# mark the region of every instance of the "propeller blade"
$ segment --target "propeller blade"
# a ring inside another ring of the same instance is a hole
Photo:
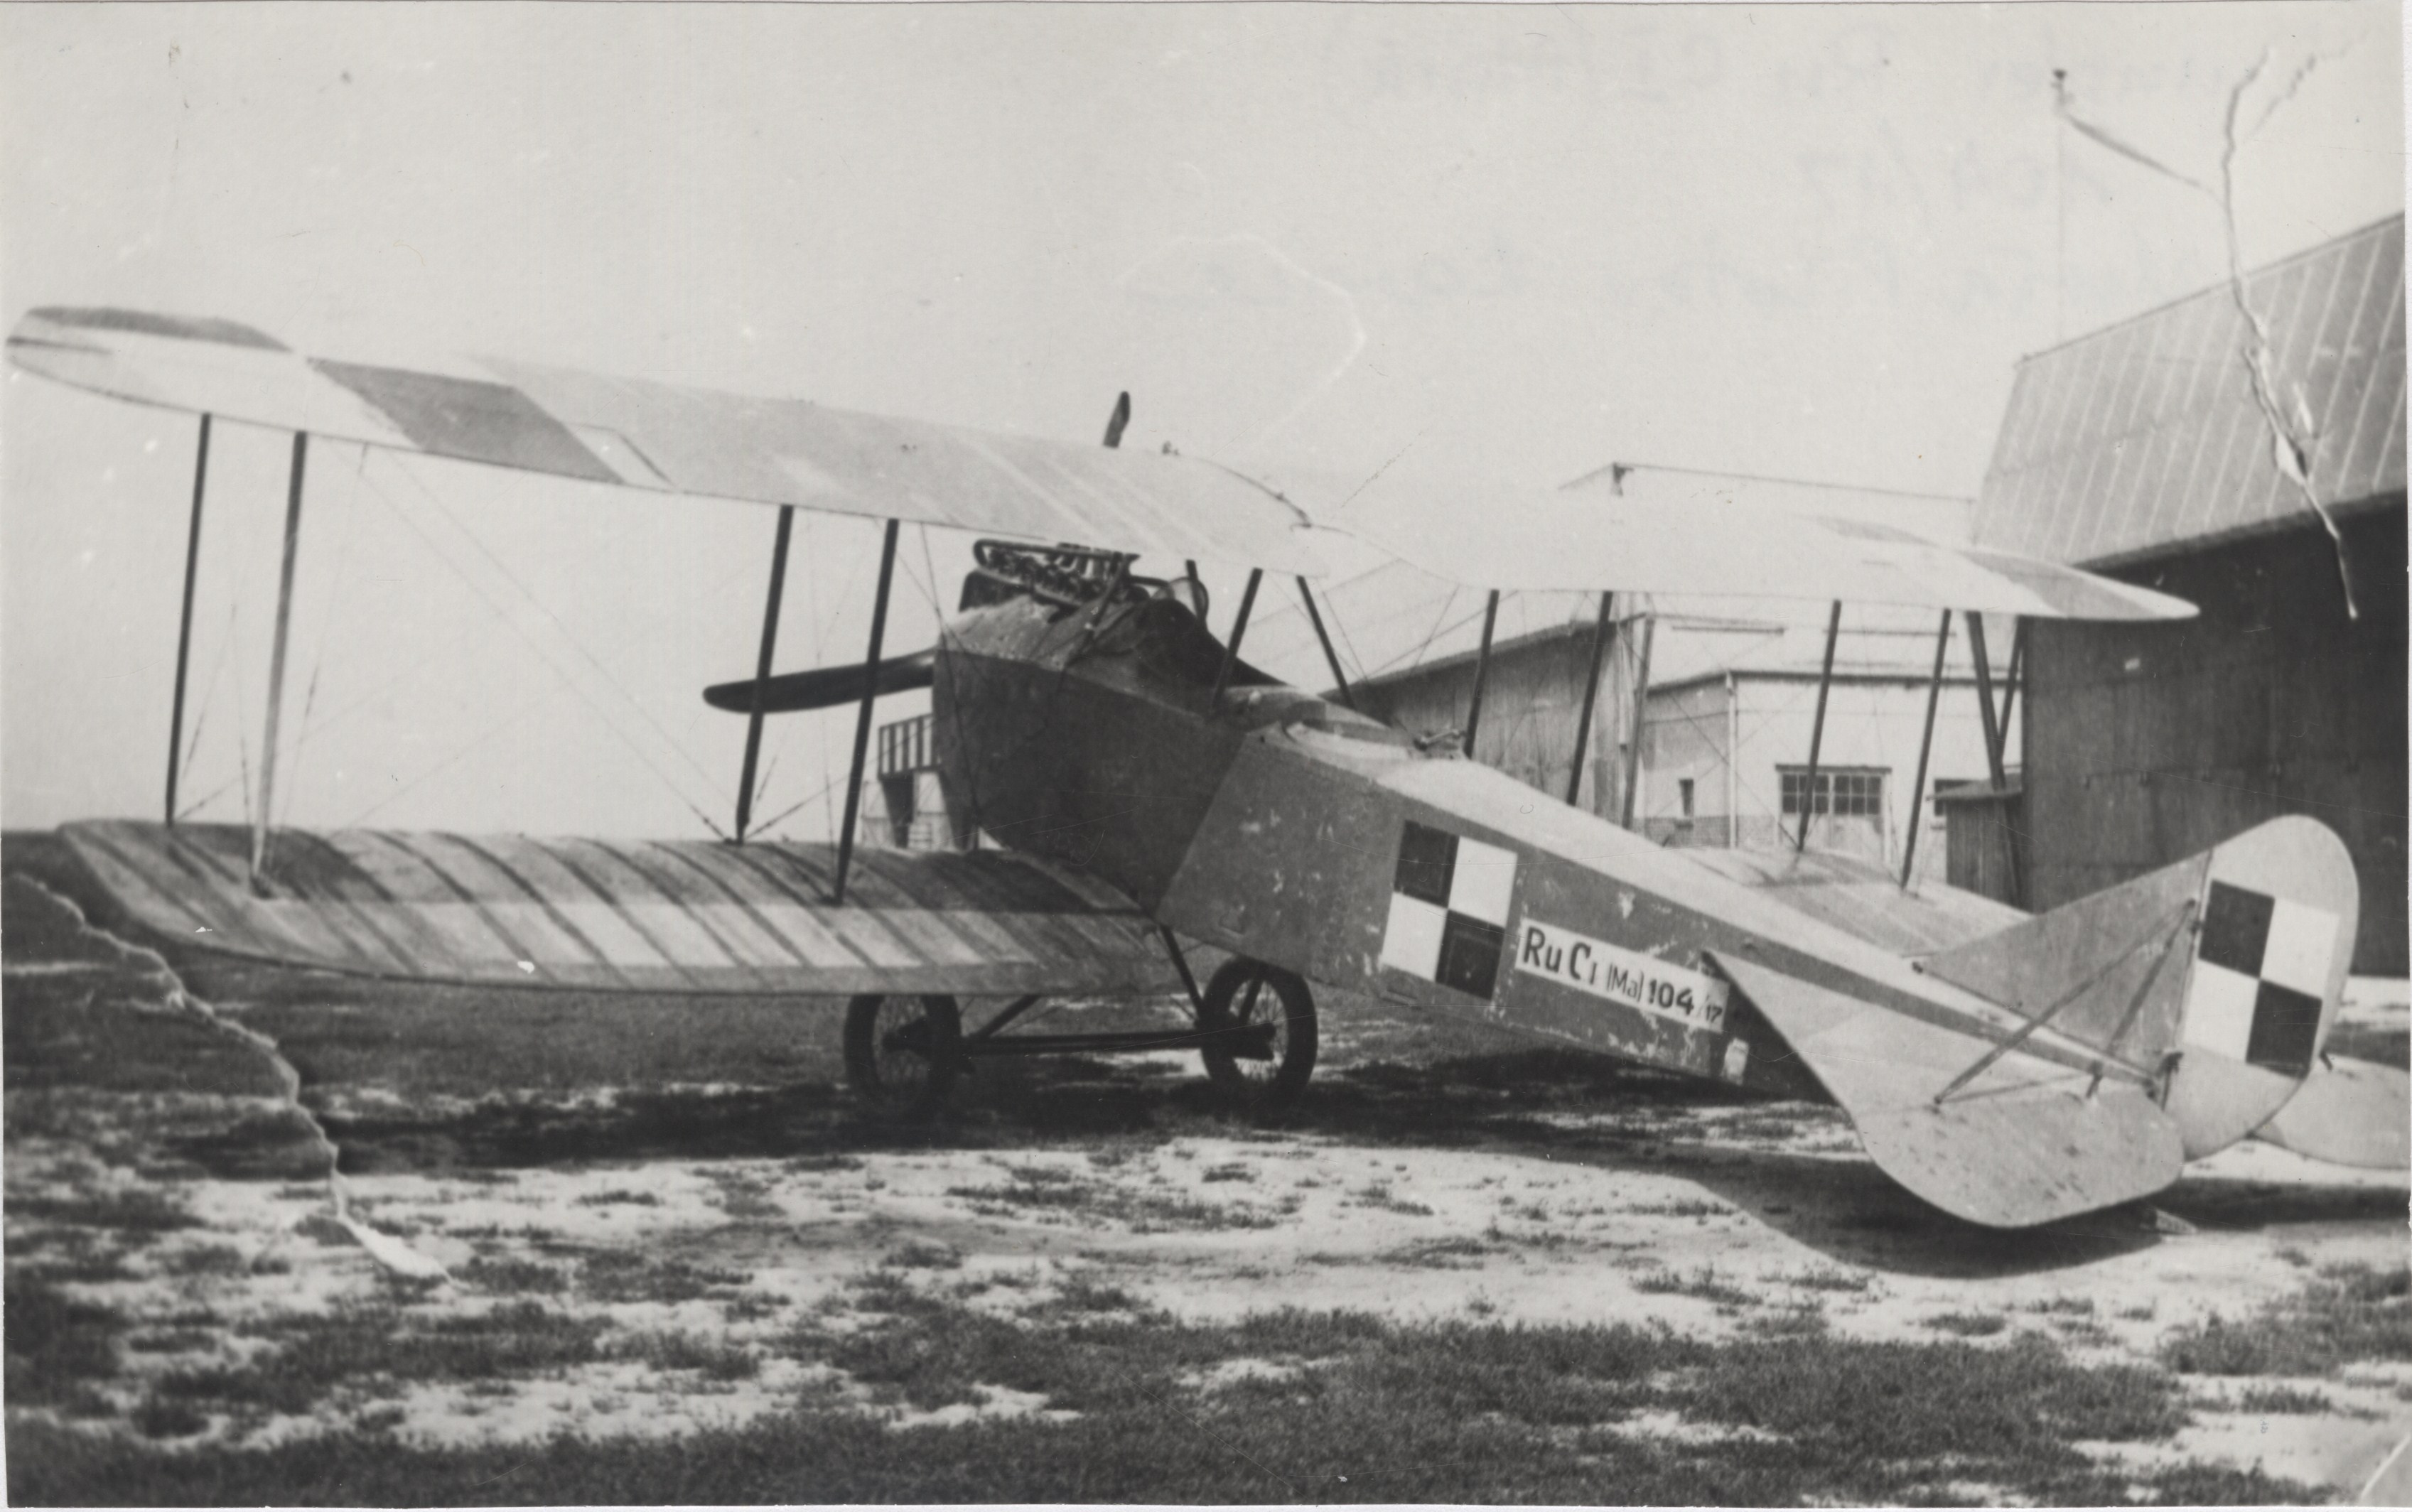
[[[1117,448],[1131,416],[1131,400],[1127,390],[1119,394],[1104,435],[1103,444],[1107,448]]]
[[[760,709],[767,713],[803,712],[858,703],[863,694],[866,667],[861,663],[777,675],[759,681]],[[908,655],[885,659],[878,663],[875,692],[883,695],[931,687],[934,673],[934,647]],[[705,702],[716,709],[748,715],[754,711],[757,682],[750,679],[708,686],[704,691]]]

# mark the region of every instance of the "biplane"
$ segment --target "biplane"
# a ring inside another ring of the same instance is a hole
[[[1803,845],[1767,855],[1669,849],[1471,760],[1483,664],[1460,739],[1418,738],[1359,713],[1315,604],[1325,543],[1338,532],[1491,596],[1513,590],[1725,593],[1833,600],[1915,605],[1951,614],[2145,620],[2190,615],[2183,601],[2072,569],[1854,521],[1732,510],[1710,519],[1630,499],[1228,467],[1196,456],[1120,448],[1126,394],[1099,446],[1038,440],[490,359],[436,373],[308,358],[247,325],[120,310],[40,308],[7,339],[17,366],[96,393],[200,416],[192,533],[197,542],[213,417],[294,433],[260,791],[252,827],[175,824],[173,749],[184,686],[180,654],[166,822],[76,822],[64,833],[110,898],[141,927],[184,944],[313,969],[512,988],[845,1000],[847,1076],[865,1095],[924,1110],[984,1056],[1192,1049],[1234,1097],[1274,1108],[1298,1094],[1316,1064],[1318,991],[1471,1019],[1748,1091],[1839,1104],[1876,1166],[1929,1204],[1978,1225],[2022,1227],[2150,1196],[2203,1156],[2270,1124],[2319,1069],[2357,932],[2358,881],[2342,842],[2313,819],[2280,817],[2190,859],[2035,917]],[[313,435],[660,494],[777,507],[769,598],[755,675],[707,689],[708,701],[750,721],[733,837],[654,843],[269,828],[289,598]],[[779,601],[797,508],[882,521],[883,547],[862,663],[775,674]],[[762,720],[774,712],[852,705],[857,712],[845,819],[832,846],[765,841],[746,833]],[[875,700],[925,686],[955,851],[857,848],[855,829]],[[979,536],[956,611],[932,649],[885,654],[889,595],[902,523],[955,528]],[[1292,579],[1330,661],[1328,693],[1285,684],[1242,658],[1266,576]],[[1184,1005],[1186,1020],[1158,1031],[1038,1035],[1022,1020],[1045,999],[1161,993]],[[2400,1088],[2391,1132],[2362,1118],[2298,1120],[2294,1143],[2351,1159],[2401,1138]],[[1213,633],[1199,559],[1247,573],[1228,629]],[[1201,985],[1188,963],[1200,947],[1225,957]],[[1003,1004],[969,1026],[963,999]]]

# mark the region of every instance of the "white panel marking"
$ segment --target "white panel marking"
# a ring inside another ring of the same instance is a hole
[[[2186,1044],[2243,1062],[2248,1050],[2259,979],[2198,959],[2188,989],[2183,1033]]]
[[[1469,839],[1460,837],[1449,898],[1451,910],[1505,930],[1516,871],[1516,855],[1511,851]]]
[[[1391,894],[1389,918],[1384,938],[1382,963],[1426,980],[1436,980],[1447,911],[1428,903],[1395,891]]]
[[[2325,998],[2340,921],[2336,915],[2284,897],[2275,899],[2260,973],[2264,979],[2316,998]]]

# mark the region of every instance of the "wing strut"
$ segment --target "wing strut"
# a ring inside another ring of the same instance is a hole
[[[1941,612],[1935,655],[1910,804],[1901,875],[1901,886],[1906,889],[1910,884],[1919,834],[1922,825],[1922,808],[1935,718],[1944,676],[1952,613],[1947,609]]]
[[[1989,767],[1989,782],[1997,805],[2006,801],[1999,797],[2007,791],[2004,710],[1997,713],[1981,615],[1972,609],[1963,613],[1969,636]],[[2016,825],[2009,825],[2006,809],[1996,808],[2004,820],[2005,853],[2008,862],[2010,897],[2007,902],[2022,906],[2024,894]]]
[[[1470,759],[1474,754],[1477,735],[1500,595],[1494,588],[1488,595],[1466,723],[1462,741],[1463,753]]]
[[[1316,606],[1309,583],[1302,574],[1296,579],[1309,621],[1316,633],[1343,703],[1353,712],[1357,712],[1355,699]]]
[[[1646,717],[1651,657],[1655,633],[1655,612],[1642,616],[1641,636],[1633,691],[1630,752],[1624,774],[1625,783],[1620,814],[1620,826],[1630,831],[1634,826],[1643,750],[1643,737]]]
[[[264,893],[268,839],[272,812],[279,727],[303,495],[308,433],[298,431],[294,434],[288,481],[288,499],[284,529],[279,584],[269,680],[259,800],[254,821],[250,860],[250,882],[255,892]]]
[[[1250,573],[1223,656],[1209,706],[1210,711],[1220,709],[1223,696],[1237,664],[1241,643],[1244,636],[1263,574],[1261,568],[1253,568]]]
[[[1596,627],[1581,713],[1576,727],[1576,740],[1565,801],[1570,806],[1578,804],[1584,760],[1606,655],[1613,630],[1611,593],[1602,593],[1600,599],[1600,610]]]
[[[749,721],[742,765],[733,842],[743,844],[748,829],[755,792],[755,779],[763,724],[767,683],[773,659],[793,524],[794,506],[782,506],[778,516],[769,586],[760,639],[757,671],[750,696]],[[876,683],[876,668],[866,669],[866,682]]]
[[[876,674],[867,670],[858,715],[831,900],[833,904],[842,904],[854,844],[874,705],[878,690]],[[886,524],[865,668],[875,669],[879,666],[899,533],[899,521],[891,517]]]
[[[178,646],[171,709],[171,725],[166,779],[164,823],[172,828],[176,821],[181,743],[186,693],[199,548],[200,544],[206,478],[213,421],[211,413],[204,411],[199,418],[199,440],[184,571]]]
[[[1802,851],[1814,819],[1823,730],[1827,712],[1843,603],[1836,599],[1831,605],[1823,653],[1807,766],[1803,785],[1802,821],[1794,842],[1796,853]]]

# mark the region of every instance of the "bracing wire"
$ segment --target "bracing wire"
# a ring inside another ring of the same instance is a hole
[[[401,456],[394,456],[394,466],[411,482],[413,487],[467,539],[473,548],[556,627],[566,641],[654,731],[675,752],[707,783],[713,781],[712,774],[612,674],[609,667],[577,638],[563,619],[471,531],[434,491],[420,480]]]
[[[534,702],[523,707],[509,718],[493,727],[471,741],[380,798],[338,828],[351,828],[360,825],[389,805],[488,744],[545,708],[544,702]]]
[[[337,706],[311,728],[310,736],[322,737],[364,711],[380,707],[394,691],[424,682],[453,664],[453,654],[489,634],[482,623],[470,622],[444,639],[429,644],[410,668]],[[582,552],[563,554],[560,559],[567,565],[581,566],[604,556],[641,527],[629,523],[588,542]],[[708,599],[715,598],[746,570],[741,565],[724,576],[702,595]],[[636,624],[654,624],[661,617],[657,616]]]
[[[493,615],[536,653],[548,668],[602,721],[605,727],[662,783],[668,790],[690,810],[704,826],[717,837],[726,838],[725,832],[661,765],[622,728],[610,712],[581,688],[558,663],[552,653],[525,630],[490,593],[390,495],[374,480],[366,480],[369,490],[434,554],[459,576],[463,581],[487,607]],[[634,699],[606,673],[606,679],[625,698]],[[558,617],[544,609],[557,626],[560,623]],[[684,747],[671,741],[672,747],[684,755]],[[505,576],[517,584],[517,580],[505,569]],[[702,769],[688,756],[689,762]],[[519,585],[522,593],[528,592],[523,585]],[[446,510],[447,519],[451,518],[449,511]],[[443,510],[439,501],[435,507]]]
[[[189,773],[199,747],[201,735],[220,676],[223,671],[235,636],[237,606],[229,604],[228,631],[221,641],[195,716],[193,731],[179,767],[179,772]],[[209,799],[205,798],[189,805],[176,816],[180,819],[197,811]],[[208,796],[213,799],[226,789],[223,785]]]

